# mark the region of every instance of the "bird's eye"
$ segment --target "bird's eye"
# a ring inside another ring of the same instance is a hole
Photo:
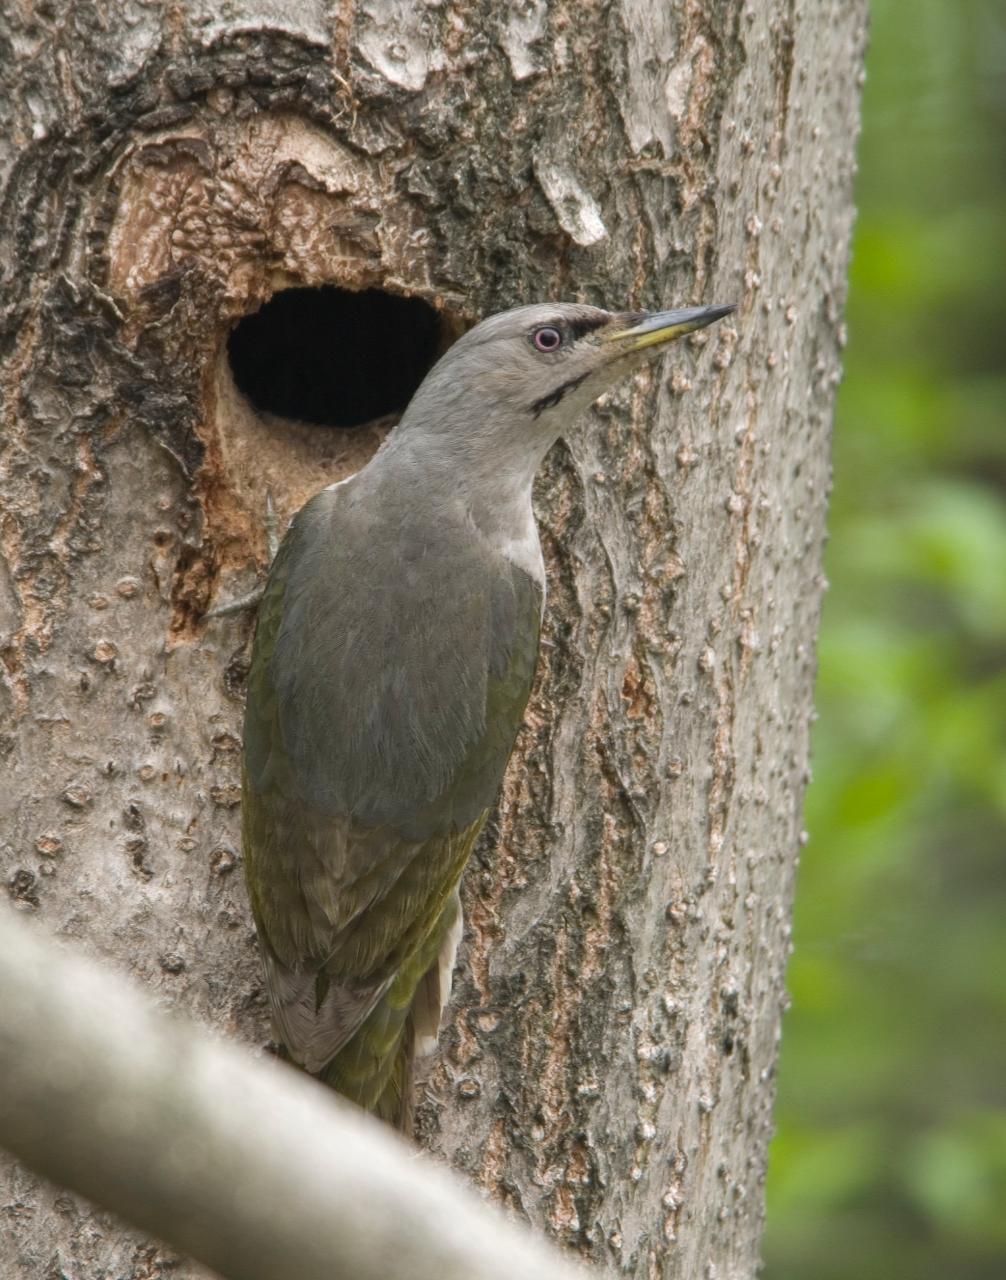
[[[563,339],[561,332],[553,326],[544,326],[535,330],[532,335],[532,341],[537,350],[547,353],[555,352],[562,345]]]

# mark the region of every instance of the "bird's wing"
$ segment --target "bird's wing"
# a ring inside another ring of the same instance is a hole
[[[541,591],[520,569],[493,574],[468,555],[451,565],[449,549],[422,546],[447,577],[439,584],[407,550],[395,562],[393,583],[387,565],[373,562],[366,533],[349,520],[326,564],[313,561],[312,503],[290,530],[271,573],[260,612],[249,684],[245,728],[244,839],[246,870],[277,1031],[296,1061],[317,1072],[341,1050],[382,1001],[406,1010],[457,924],[448,903],[496,793],[527,700],[537,655]]]

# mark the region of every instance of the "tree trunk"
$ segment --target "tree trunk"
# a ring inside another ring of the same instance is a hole
[[[537,494],[550,577],[543,663],[498,809],[465,877],[466,936],[441,1052],[418,1089],[420,1141],[531,1222],[614,1271],[637,1277],[750,1277],[755,1267],[808,743],[831,418],[838,364],[865,4],[817,6],[786,0],[623,0],[619,3],[269,3],[141,5],[7,6],[0,61],[2,478],[0,608],[3,878],[14,901],[216,1029],[261,1047],[270,1031],[239,859],[238,739],[252,615],[203,616],[253,584],[266,563],[266,490],[285,520],[311,493],[363,464],[437,350],[474,318],[532,299],[579,299],[613,307],[737,301],[738,315],[611,393],[550,459]],[[197,1269],[8,1162],[1,1189],[4,1276],[195,1277]],[[358,292],[290,295],[297,313],[228,347],[229,330],[280,290],[310,286]],[[321,334],[336,356],[364,334],[366,351],[332,381],[324,358],[297,363]]]

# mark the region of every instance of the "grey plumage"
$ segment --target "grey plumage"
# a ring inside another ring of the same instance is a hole
[[[284,546],[287,603],[272,662],[284,751],[302,800],[327,816],[350,815],[365,828],[389,826],[420,841],[444,821],[466,827],[493,798],[511,743],[496,739],[486,764],[486,783],[461,796],[447,788],[485,733],[487,677],[502,678],[510,664],[518,628],[537,630],[542,588],[526,573],[499,553],[462,509],[425,508],[422,491],[400,492],[393,472],[372,466],[347,485],[319,493],[298,516]],[[247,755],[252,785],[265,786],[272,756],[265,744],[253,743]]]
[[[492,317],[463,337],[431,371],[383,448],[362,472],[314,497],[293,521],[271,571],[259,617],[246,713],[244,814],[245,862],[276,1028],[292,1058],[368,1108],[402,1124],[408,1112],[411,1052],[434,1042],[461,930],[457,880],[496,795],[533,680],[544,596],[544,569],[530,500],[533,477],[551,443],[602,390],[663,342],[699,327],[728,310],[612,315],[593,307],[554,304],[523,308]]]

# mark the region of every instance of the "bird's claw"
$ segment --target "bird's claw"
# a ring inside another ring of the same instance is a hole
[[[261,584],[250,592],[234,600],[221,604],[206,612],[202,617],[207,621],[231,615],[257,606],[261,600],[265,589],[264,584]]]
[[[266,506],[265,527],[269,562],[271,566],[279,549],[281,538],[278,529],[277,519],[271,489],[267,488],[266,493]]]
[[[206,612],[203,616],[204,622],[232,615],[256,607],[262,599],[266,583],[261,583],[253,590],[238,598],[221,604]],[[281,538],[278,530],[276,513],[271,490],[266,489],[266,500],[265,532],[270,566],[275,558],[280,544]]]

